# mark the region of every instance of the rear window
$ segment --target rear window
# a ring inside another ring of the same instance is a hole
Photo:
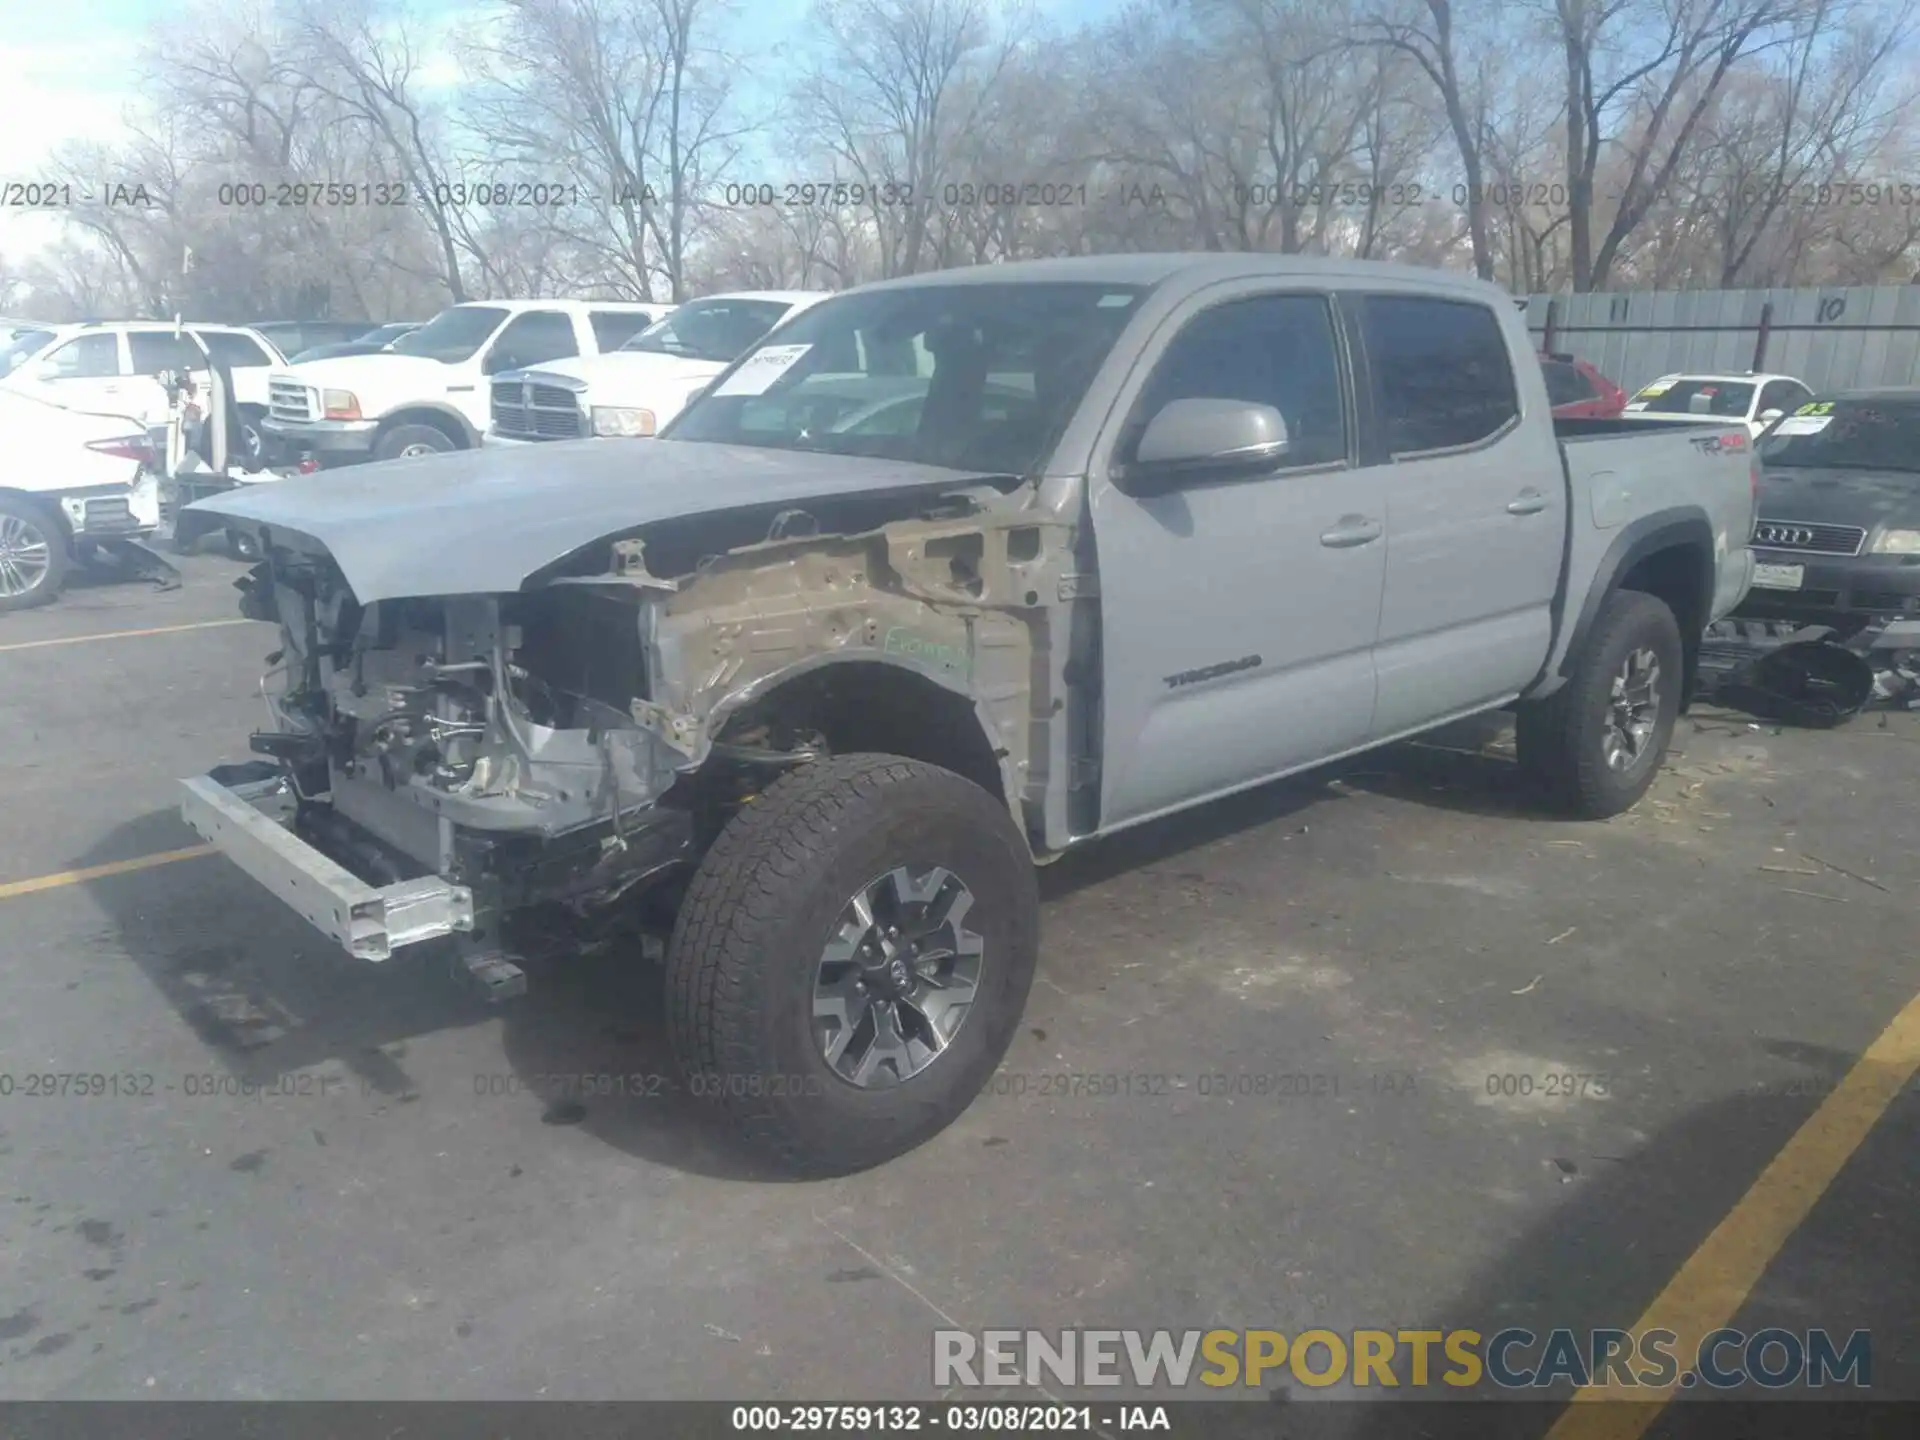
[[[1550,403],[1553,407],[1590,401],[1596,398],[1596,392],[1587,378],[1574,364],[1565,361],[1543,360],[1542,367]]]
[[[1421,297],[1375,295],[1365,299],[1364,318],[1367,351],[1385,406],[1389,450],[1396,455],[1467,446],[1489,438],[1518,416],[1517,393],[1503,334],[1492,311],[1478,304]]]
[[[1764,463],[1785,467],[1886,470],[1920,475],[1920,400],[1841,399],[1811,402],[1782,420],[1759,442],[1758,451]]]
[[[1645,387],[1633,396],[1626,408],[1629,413],[1693,414],[1727,418],[1745,418],[1751,405],[1756,387],[1750,383],[1700,379],[1683,379],[1656,382]]]

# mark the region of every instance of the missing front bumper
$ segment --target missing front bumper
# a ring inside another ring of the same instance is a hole
[[[474,929],[474,905],[471,890],[431,876],[378,887],[366,883],[287,830],[253,803],[270,795],[272,786],[228,787],[209,775],[181,781],[180,815],[192,828],[222,851],[231,861],[358,959],[386,961],[396,948]]]

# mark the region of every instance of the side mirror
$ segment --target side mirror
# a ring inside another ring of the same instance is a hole
[[[510,352],[503,350],[496,350],[489,353],[482,366],[483,373],[491,376],[504,371],[522,368],[522,363]]]
[[[1285,418],[1272,406],[1225,399],[1194,398],[1171,401],[1149,421],[1125,470],[1121,487],[1139,494],[1160,493],[1198,479],[1259,472],[1272,468],[1289,453],[1290,443]]]
[[[1764,424],[1770,424],[1782,418],[1785,412],[1775,407],[1761,412],[1758,417],[1759,421]]]

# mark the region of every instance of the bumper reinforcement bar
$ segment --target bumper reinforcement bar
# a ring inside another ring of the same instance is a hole
[[[376,887],[364,882],[257,809],[246,797],[209,776],[181,780],[180,814],[188,824],[238,866],[357,958],[372,961],[387,960],[395,948],[474,929],[474,908],[471,890],[432,876]]]

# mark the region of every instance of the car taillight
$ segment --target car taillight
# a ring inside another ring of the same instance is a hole
[[[99,453],[136,461],[143,465],[152,466],[155,460],[155,450],[150,440],[142,435],[87,442],[87,448]]]

